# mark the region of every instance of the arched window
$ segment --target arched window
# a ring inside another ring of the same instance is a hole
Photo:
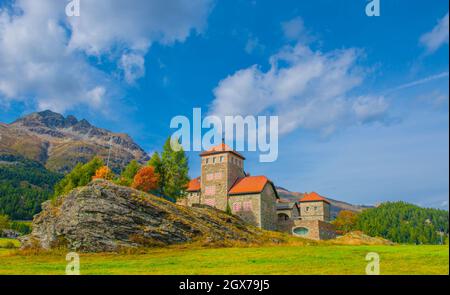
[[[278,216],[278,221],[284,221],[289,220],[289,216],[287,214],[283,213],[279,213]]]

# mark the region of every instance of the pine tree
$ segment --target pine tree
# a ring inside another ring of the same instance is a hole
[[[158,189],[162,195],[165,190],[166,176],[166,171],[161,158],[158,152],[155,152],[148,163],[148,165],[153,167],[155,169],[155,173],[159,174]]]
[[[164,144],[161,156],[157,153],[154,154],[149,162],[149,165],[154,167],[156,172],[159,176],[159,184],[160,192],[165,195],[176,199],[184,196],[189,180],[188,174],[189,170],[188,163],[188,159],[184,151],[181,147],[179,151],[173,150],[171,146],[171,138],[169,137]]]

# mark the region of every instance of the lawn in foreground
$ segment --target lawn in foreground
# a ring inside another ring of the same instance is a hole
[[[376,251],[380,256],[380,264],[381,274],[449,274],[449,246],[353,246],[321,245],[319,246],[278,246],[249,248],[191,249],[169,248],[148,250],[143,254],[81,254],[81,274],[90,274],[365,274],[366,263],[365,258],[367,253]],[[17,254],[15,250],[0,249],[0,274],[64,274],[66,263],[64,253],[51,253],[35,255],[25,255]]]

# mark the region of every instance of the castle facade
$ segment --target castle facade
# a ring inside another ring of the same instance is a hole
[[[266,176],[249,176],[244,169],[245,157],[232,149],[227,144],[223,143],[200,154],[201,160],[201,176],[190,181],[186,197],[177,202],[182,205],[189,206],[196,204],[205,204],[220,210],[227,211],[249,223],[262,229],[288,232],[294,235],[314,239],[324,239],[335,238],[334,229],[330,222],[330,204],[326,199],[315,193],[307,195],[297,202],[287,202],[280,199],[275,186]]]

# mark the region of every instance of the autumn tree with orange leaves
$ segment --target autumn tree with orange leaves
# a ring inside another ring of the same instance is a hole
[[[358,214],[354,212],[346,210],[341,210],[338,214],[336,218],[333,222],[333,223],[336,227],[336,231],[337,230],[343,234],[345,234],[355,229],[358,218]]]
[[[155,173],[155,168],[151,166],[147,166],[140,169],[135,176],[132,185],[133,188],[146,192],[150,192],[153,190],[157,189],[158,185],[159,177],[157,173]]]
[[[95,175],[91,178],[94,180],[98,179],[111,180],[114,178],[114,175],[110,168],[106,166],[103,166],[98,169],[97,168]]]

